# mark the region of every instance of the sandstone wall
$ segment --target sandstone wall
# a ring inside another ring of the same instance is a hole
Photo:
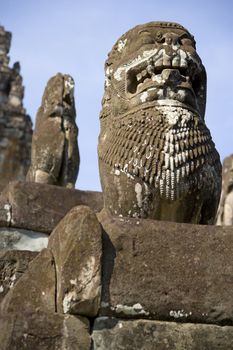
[[[105,209],[98,213],[103,206],[102,193],[81,191],[43,184],[15,182],[6,187],[0,198],[0,342],[2,350],[25,349],[32,349],[103,350],[155,350],[232,350],[233,336],[233,300],[231,291],[233,287],[233,243],[232,227],[212,226],[183,224],[144,219],[113,217]]]

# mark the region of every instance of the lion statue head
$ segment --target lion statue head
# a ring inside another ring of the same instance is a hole
[[[136,26],[121,37],[112,48],[105,65],[105,90],[102,102],[102,109],[100,117],[101,129],[98,146],[100,173],[106,207],[115,215],[142,217],[182,222],[211,223],[215,215],[219,198],[221,183],[221,164],[209,131],[204,120],[206,97],[206,71],[197,53],[194,37],[180,24],[164,22],[152,22],[147,24]],[[212,210],[206,209],[211,202]]]

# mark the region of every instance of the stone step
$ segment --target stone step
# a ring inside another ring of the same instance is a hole
[[[0,226],[6,226],[22,228],[46,233],[50,234],[58,223],[66,214],[69,210],[78,205],[87,205],[95,212],[99,212],[103,207],[102,192],[84,191],[73,189],[69,189],[61,187],[45,184],[15,181],[10,183],[1,194],[0,199]]]
[[[93,350],[152,350],[227,350],[232,350],[233,346],[233,327],[226,326],[222,327],[214,325],[209,325],[185,323],[166,322],[146,320],[133,320],[127,321],[114,318],[103,317],[95,319],[92,336],[93,342]]]
[[[101,315],[128,318],[150,318],[160,320],[217,324],[233,324],[233,300],[232,296],[233,284],[233,227],[222,227],[173,223],[144,219],[139,220],[110,216],[105,210],[97,216],[104,229],[103,238],[103,258],[102,289]]]

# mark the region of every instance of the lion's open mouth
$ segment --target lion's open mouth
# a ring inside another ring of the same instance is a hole
[[[172,60],[170,65],[161,63],[161,59],[156,61],[151,58],[149,60],[141,62],[128,68],[125,73],[126,85],[126,93],[130,95],[134,95],[142,92],[149,89],[153,88],[159,88],[168,86],[176,88],[190,89],[194,93],[199,90],[200,84],[200,75],[199,70],[196,64],[192,62],[188,64],[187,61],[183,62],[183,65],[179,64],[173,64]]]

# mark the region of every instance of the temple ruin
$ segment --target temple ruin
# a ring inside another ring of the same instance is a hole
[[[98,150],[101,182],[104,192],[84,191],[73,188],[79,165],[73,96],[70,90],[64,94],[64,82],[70,76],[58,74],[49,81],[42,100],[33,137],[32,162],[26,181],[12,181],[5,186],[0,196],[0,350],[64,350],[233,350],[233,298],[231,294],[233,287],[233,226],[213,226],[221,190],[221,165],[218,153],[204,120],[206,96],[206,71],[197,52],[194,38],[181,24],[166,22],[152,22],[132,28],[118,40],[109,54],[105,67],[106,76],[103,101],[100,117],[101,128]],[[227,179],[221,199],[219,210],[222,224],[227,199],[232,187],[230,158]],[[10,91],[1,94],[1,102],[16,105],[19,101]],[[50,139],[46,131],[48,127],[59,137]],[[72,174],[68,180],[64,174]],[[5,35],[9,43],[10,34]]]
[[[31,141],[32,135],[32,123],[23,106],[24,88],[22,84],[22,77],[20,73],[20,66],[19,62],[14,63],[12,68],[9,65],[9,58],[8,54],[10,49],[11,41],[11,33],[4,30],[4,27],[0,26],[0,192],[10,181],[17,180],[24,180],[30,164]]]

